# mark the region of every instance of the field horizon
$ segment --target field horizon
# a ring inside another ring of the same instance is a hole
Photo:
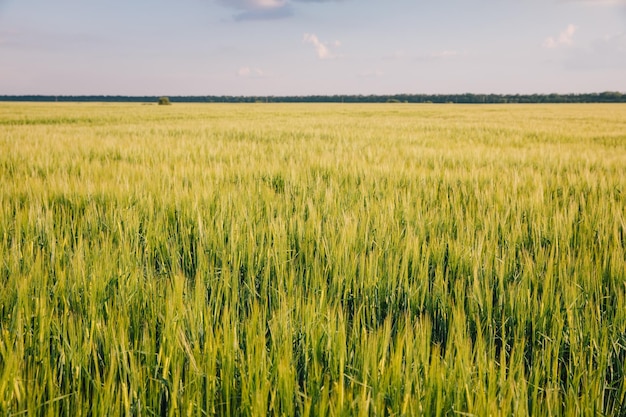
[[[46,94],[0,95],[0,102],[109,102],[132,103],[140,102],[151,103],[157,103],[160,97],[168,97],[174,103],[323,103],[403,103],[414,104],[418,103],[429,104],[435,103],[446,104],[515,104],[586,103],[626,103],[626,92],[610,91],[560,94],[554,93],[469,93],[428,94],[422,93],[350,94],[258,95],[179,95],[175,94],[147,95],[108,95],[98,94],[84,95],[60,94],[54,95]]]

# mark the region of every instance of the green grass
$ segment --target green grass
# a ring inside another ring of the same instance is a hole
[[[449,105],[205,105],[47,104],[0,104],[0,416],[179,415],[433,415],[625,415],[626,408],[626,105],[463,106]]]

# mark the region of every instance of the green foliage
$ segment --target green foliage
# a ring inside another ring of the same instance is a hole
[[[407,103],[478,103],[482,104],[525,103],[626,103],[626,93],[607,91],[599,93],[563,94],[476,94],[469,93],[461,94],[406,94],[384,95],[328,95],[306,96],[273,96],[260,98],[255,96],[177,96],[173,99],[178,103],[247,103],[271,102],[276,103],[384,103],[390,100],[396,100]],[[0,101],[39,102],[118,102],[126,103],[135,102],[154,102],[159,97],[149,96],[56,96],[26,95],[16,96],[0,95]]]
[[[626,143],[624,106],[484,106],[178,105],[159,115],[143,105],[0,104],[0,258],[0,415],[59,416],[96,415],[623,415],[626,411]]]
[[[169,97],[160,97],[158,100],[158,104],[161,105],[170,105],[171,103]]]

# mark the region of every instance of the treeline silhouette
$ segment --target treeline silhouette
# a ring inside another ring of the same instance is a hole
[[[603,92],[599,93],[573,94],[517,94],[513,95],[501,94],[407,94],[383,95],[313,95],[291,96],[169,96],[171,103],[256,103],[261,102],[284,103],[381,103],[389,102],[402,103],[447,103],[480,104],[525,103],[611,103],[626,102],[626,94],[618,92]],[[0,97],[0,101],[55,102],[123,102],[156,103],[162,96],[133,96],[111,95],[5,95]]]

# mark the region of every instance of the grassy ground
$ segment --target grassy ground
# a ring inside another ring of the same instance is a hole
[[[47,104],[0,104],[0,415],[31,416],[120,415],[626,415],[626,105],[467,106],[449,105],[205,105]]]

